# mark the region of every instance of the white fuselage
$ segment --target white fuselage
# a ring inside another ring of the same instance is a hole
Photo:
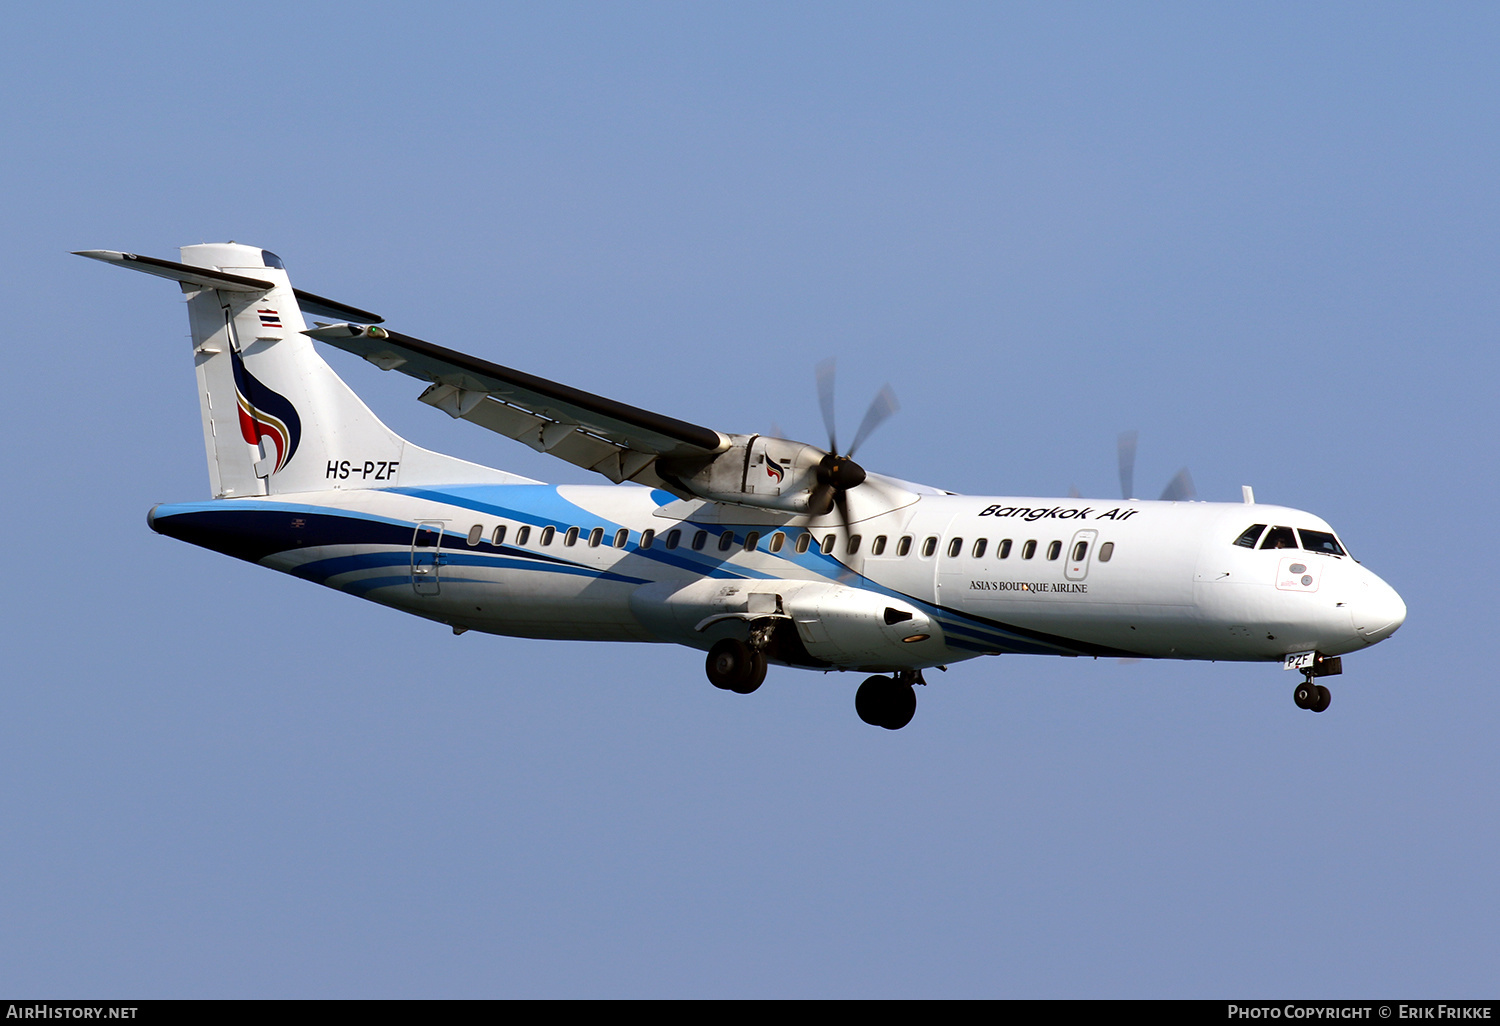
[[[922,495],[896,510],[855,520],[845,529],[834,516],[811,518],[674,497],[638,486],[485,485],[318,492],[162,506],[150,517],[157,530],[465,630],[541,638],[672,642],[705,649],[759,613],[784,611],[818,666],[846,669],[914,669],[1007,652],[1225,660],[1278,660],[1289,653],[1315,651],[1330,656],[1357,651],[1394,633],[1406,611],[1395,591],[1350,557],[1295,549],[1252,549],[1234,543],[1252,523],[1332,533],[1326,522],[1305,512],[1270,505]]]

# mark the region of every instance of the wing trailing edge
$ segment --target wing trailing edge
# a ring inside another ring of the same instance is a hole
[[[728,449],[731,441],[717,431],[632,406],[386,329],[355,324],[336,324],[309,330],[305,334],[367,360],[384,370],[393,370],[430,383],[421,400],[450,414],[600,474],[616,483],[631,481],[680,493],[682,487],[656,474],[656,460],[708,459]]]

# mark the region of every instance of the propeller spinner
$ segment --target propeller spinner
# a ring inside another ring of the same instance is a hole
[[[816,377],[820,406],[829,438],[828,452],[821,460],[816,471],[818,483],[813,495],[813,507],[824,514],[836,508],[846,532],[849,524],[847,497],[849,491],[863,484],[867,477],[866,470],[852,459],[854,453],[878,426],[899,409],[899,404],[889,384],[882,387],[869,406],[848,452],[841,454],[837,443],[834,404],[835,360],[831,358],[816,365]]]

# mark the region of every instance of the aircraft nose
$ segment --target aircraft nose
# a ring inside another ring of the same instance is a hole
[[[1373,644],[1391,636],[1403,624],[1407,610],[1404,602],[1395,590],[1372,573],[1365,581],[1361,593],[1353,604],[1352,611],[1353,624],[1358,635],[1366,644]]]

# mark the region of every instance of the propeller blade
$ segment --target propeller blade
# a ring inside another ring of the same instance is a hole
[[[834,492],[834,503],[839,515],[841,534],[841,538],[847,539],[850,533],[850,521],[848,507],[848,499],[847,490],[839,489]]]
[[[834,395],[835,361],[833,357],[819,363],[816,368],[816,378],[819,400],[823,417],[829,438],[829,452],[837,454],[837,449],[834,410]]]
[[[1081,498],[1081,493],[1076,485],[1071,485],[1068,491],[1068,498],[1075,499]]]
[[[1133,498],[1133,481],[1138,435],[1137,430],[1130,430],[1121,433],[1118,437],[1117,447],[1118,453],[1119,474],[1123,498],[1127,500]]]
[[[886,384],[873,399],[859,428],[848,454],[852,456],[875,429],[885,420],[899,410],[899,404],[890,385]]]
[[[810,512],[814,516],[820,516],[825,515],[833,510],[838,493],[831,484],[821,483],[814,487],[809,499]]]
[[[1161,496],[1161,501],[1186,501],[1195,498],[1197,493],[1188,468],[1184,467],[1173,478],[1166,487]]]

